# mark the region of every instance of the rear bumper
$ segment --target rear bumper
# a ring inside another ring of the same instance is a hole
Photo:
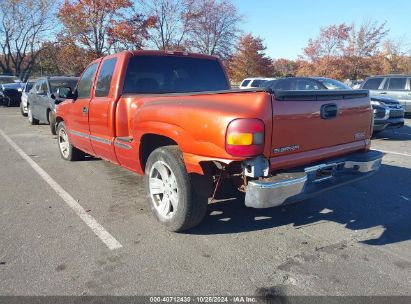
[[[325,191],[366,178],[374,174],[379,168],[381,164],[383,153],[376,151],[367,151],[369,152],[354,153],[341,158],[333,159],[327,161],[316,165],[278,174],[274,176],[260,180],[249,181],[246,190],[245,202],[246,206],[256,208],[266,208],[278,206],[303,200],[319,194]]]

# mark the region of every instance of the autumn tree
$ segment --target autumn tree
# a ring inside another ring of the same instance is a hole
[[[369,72],[369,59],[377,55],[381,50],[381,46],[383,41],[389,32],[386,28],[386,22],[380,24],[375,21],[366,21],[357,28],[355,24],[352,25],[349,33],[347,41],[342,50],[344,59],[345,59],[348,73],[348,78],[355,79],[362,77]]]
[[[150,47],[162,50],[184,50],[188,47],[187,42],[190,21],[193,17],[193,4],[194,0],[140,0],[141,9],[145,16],[149,17],[151,21],[150,26],[148,29],[148,42]]]
[[[296,68],[297,66],[295,61],[283,58],[279,58],[281,59],[274,60],[272,65],[273,67],[273,76],[278,77],[284,77],[295,76],[296,72]]]
[[[193,2],[192,9],[193,12],[189,21],[190,28],[189,32],[189,36],[192,48],[196,51],[204,54],[215,55],[225,58],[232,54],[235,44],[240,34],[239,23],[242,19],[235,6],[228,0],[223,0],[219,1],[215,0],[198,0]]]
[[[3,73],[13,73],[23,80],[27,79],[41,51],[41,45],[46,39],[46,34],[50,34],[51,27],[53,20],[53,2],[49,0],[2,0],[0,3],[0,50],[2,54],[0,61],[0,67]]]
[[[88,52],[92,52],[97,57],[110,52],[116,44],[118,49],[120,44],[131,44],[135,48],[140,48],[145,34],[145,29],[148,24],[141,14],[136,13],[134,9],[133,4],[130,0],[65,0],[59,11],[58,16],[64,27],[66,33]]]
[[[297,72],[298,75],[309,76],[315,75],[324,76],[340,79],[348,78],[353,79],[361,78],[372,72],[372,66],[376,67],[373,63],[373,59],[376,59],[381,50],[381,43],[388,33],[385,22],[380,24],[376,22],[366,21],[358,27],[354,24],[349,26],[344,23],[339,25],[333,25],[321,28],[318,37],[314,39],[310,39],[302,57],[302,61]]]
[[[273,72],[271,59],[265,55],[266,48],[263,43],[262,39],[258,37],[254,37],[250,34],[246,35],[241,37],[236,47],[236,50],[228,64],[228,68],[230,79],[234,82],[238,83],[243,79],[247,77],[255,77],[259,76],[264,77],[272,76]]]

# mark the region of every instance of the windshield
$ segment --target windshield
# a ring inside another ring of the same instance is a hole
[[[348,86],[339,81],[332,79],[318,79],[327,89],[332,90],[350,90],[353,89]]]
[[[70,87],[73,91],[77,84],[77,79],[70,79],[56,80],[52,80],[51,78],[50,83],[51,87],[51,91],[54,93],[56,92],[58,88],[65,87]]]
[[[25,88],[25,92],[29,92],[30,91],[34,84],[34,82],[27,82]]]
[[[123,93],[152,93],[150,94],[180,93],[210,91],[227,90],[230,88],[223,70],[218,61],[214,60],[194,58],[190,57],[162,56],[134,56],[130,61],[127,70],[124,86]]]

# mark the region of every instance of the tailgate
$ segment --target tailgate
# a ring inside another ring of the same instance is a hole
[[[372,115],[368,91],[364,90],[345,90],[343,91],[275,91],[272,98],[273,118],[272,148],[271,155],[273,157],[310,151],[356,142],[364,142],[364,149],[366,145],[365,140],[370,138]],[[341,150],[341,155],[345,152]]]

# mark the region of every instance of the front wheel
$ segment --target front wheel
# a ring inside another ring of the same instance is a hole
[[[22,101],[20,104],[20,109],[22,116],[27,116],[27,114],[24,110],[24,107]]]
[[[171,231],[183,231],[198,225],[203,219],[207,210],[208,198],[199,194],[195,191],[190,177],[186,170],[181,152],[177,146],[165,146],[157,149],[151,153],[147,161],[145,172],[145,180],[146,188],[150,198],[150,206],[156,218]]]
[[[32,109],[31,111],[31,107],[28,103],[28,120],[31,125],[37,125],[39,124],[39,120],[35,119],[33,116]]]
[[[58,144],[61,157],[66,160],[70,161],[74,161],[79,160],[84,158],[85,154],[85,153],[80,150],[76,148],[72,145],[70,140],[64,123],[62,122],[58,125],[57,129],[58,139]]]

